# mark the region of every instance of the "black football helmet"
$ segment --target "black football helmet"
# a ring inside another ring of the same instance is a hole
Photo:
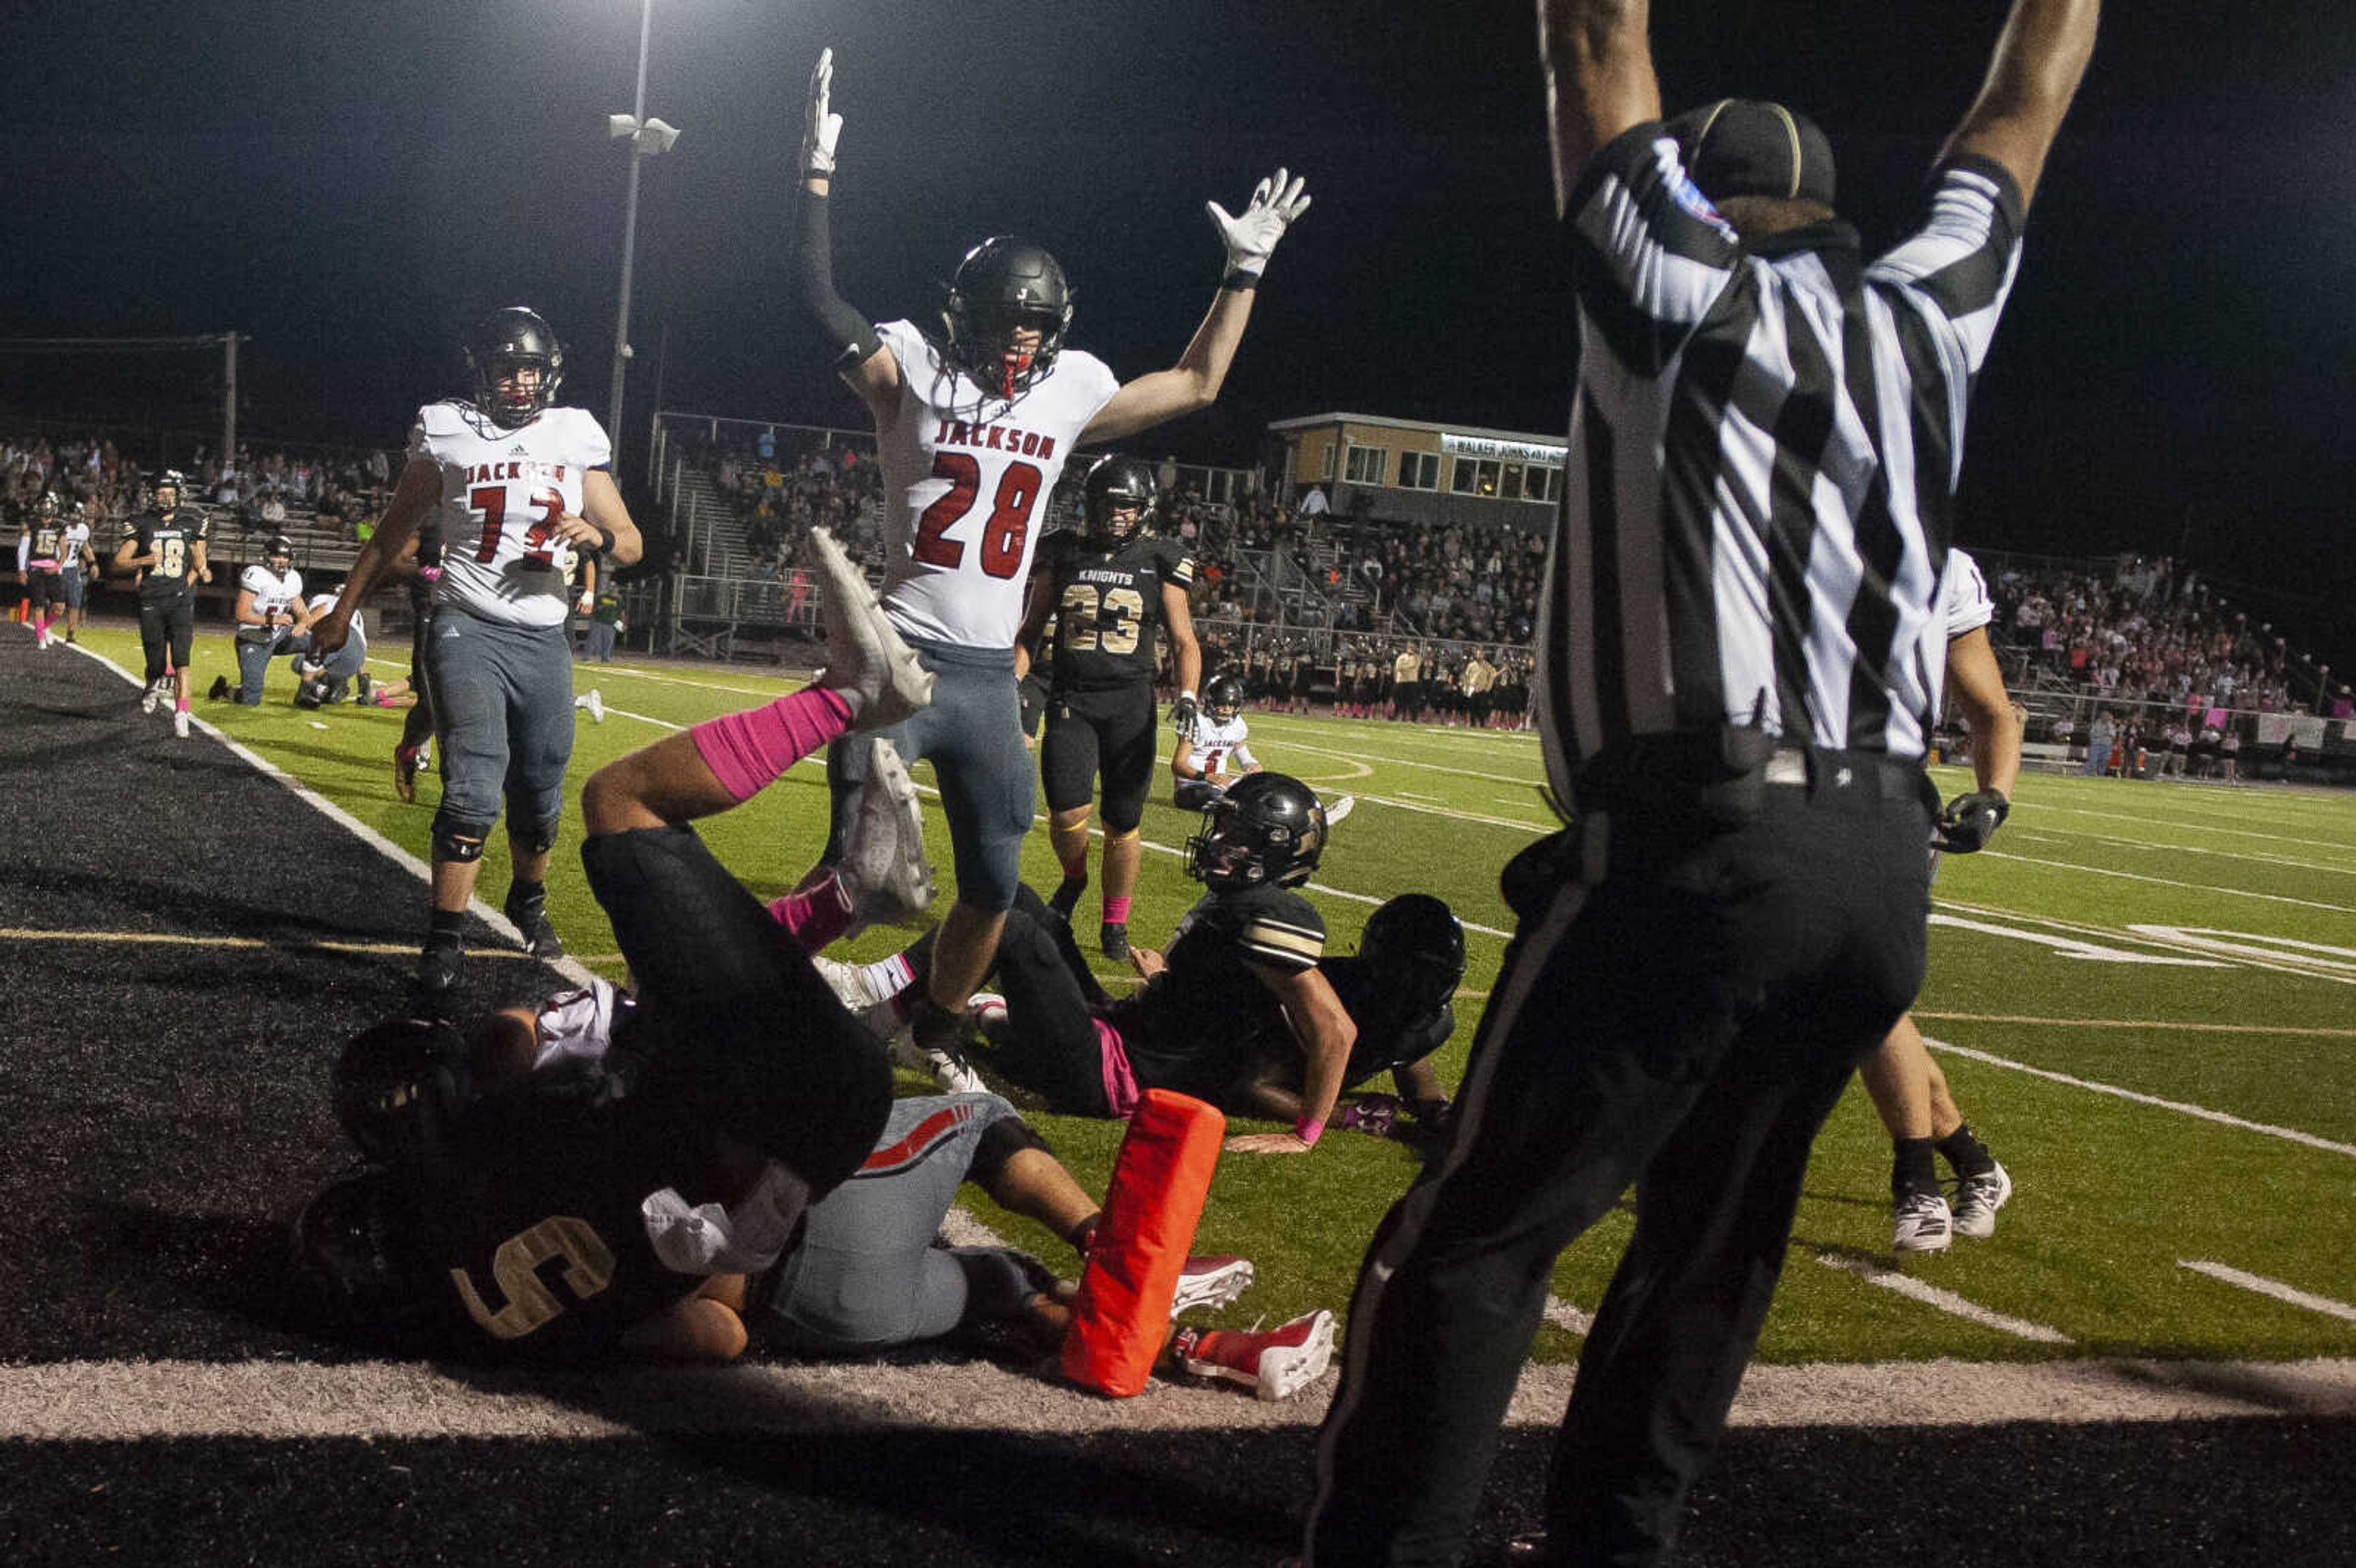
[[[390,1165],[409,1158],[435,1143],[469,1093],[465,1040],[454,1024],[439,1019],[396,1018],[384,1020],[348,1040],[331,1076],[331,1096],[337,1119],[356,1146],[370,1159]]]
[[[1185,843],[1188,873],[1215,889],[1247,888],[1265,883],[1291,888],[1306,881],[1319,861],[1327,835],[1325,814],[1312,789],[1289,775],[1262,771],[1246,775],[1203,809],[1203,827]]]
[[[1139,458],[1116,454],[1102,458],[1088,470],[1084,487],[1083,537],[1095,545],[1108,549],[1121,547],[1146,527],[1158,499],[1158,481],[1152,467]],[[1117,522],[1114,513],[1121,508],[1135,508],[1135,517],[1126,524]]]
[[[155,506],[158,511],[168,511],[177,507],[182,500],[185,485],[185,476],[177,469],[166,469],[154,480],[152,488]],[[165,494],[168,489],[171,493],[168,501]]]
[[[1246,700],[1246,689],[1241,678],[1231,673],[1223,673],[1213,677],[1205,686],[1204,706],[1215,721],[1224,723],[1233,720],[1241,711]]]
[[[513,430],[531,423],[551,405],[562,382],[564,356],[559,340],[545,321],[528,307],[515,306],[495,311],[482,318],[466,336],[462,347],[472,400],[477,410],[501,429]],[[501,378],[517,365],[537,365],[541,372],[536,390],[502,392]]]
[[[348,1334],[395,1329],[424,1318],[429,1300],[410,1261],[405,1209],[395,1178],[384,1169],[369,1166],[329,1183],[305,1203],[290,1228],[290,1282],[297,1309],[323,1328]]]
[[[1442,900],[1425,893],[1407,893],[1386,901],[1367,919],[1359,947],[1359,958],[1379,991],[1397,998],[1410,1014],[1422,1014],[1451,1001],[1466,968],[1466,944],[1461,922]]]
[[[58,494],[51,490],[44,490],[37,499],[34,509],[37,517],[47,519],[59,516],[62,508],[62,503]]]
[[[1072,313],[1070,292],[1060,265],[1043,247],[1018,238],[999,235],[969,250],[958,266],[943,314],[952,361],[995,397],[1012,399],[1051,370]],[[1013,344],[1013,333],[1023,326],[1035,326],[1042,336],[1035,349],[1020,349]]]
[[[274,535],[266,541],[263,553],[266,561],[273,561],[284,556],[291,565],[294,550],[293,543],[286,535]]]

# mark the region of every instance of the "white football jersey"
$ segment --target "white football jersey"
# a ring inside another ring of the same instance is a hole
[[[244,567],[240,579],[241,589],[252,593],[256,609],[266,618],[301,605],[303,581],[299,570],[291,569],[282,576],[270,571],[265,564],[256,563]]]
[[[307,608],[324,617],[335,608],[339,597],[339,591],[320,594],[310,603]],[[362,637],[366,636],[364,611],[356,607],[350,616],[348,624],[351,632]]]
[[[91,526],[83,520],[68,524],[64,531],[61,563],[70,570],[79,570],[81,552],[90,543],[91,533]]]
[[[434,462],[441,470],[442,573],[434,598],[484,619],[535,628],[562,625],[572,599],[567,585],[576,551],[552,530],[562,513],[582,513],[585,472],[611,465],[611,443],[598,421],[586,410],[554,406],[520,430],[504,431],[465,403],[448,400],[421,408],[412,433],[410,453]]]
[[[1943,611],[1946,637],[1950,642],[1970,631],[1989,624],[1995,613],[1982,570],[1968,553],[1959,549],[1950,549],[1942,581]]]
[[[1193,748],[1192,763],[1200,770],[1204,777],[1216,784],[1230,777],[1227,763],[1231,759],[1243,767],[1250,767],[1255,762],[1245,744],[1248,726],[1240,715],[1223,722],[1215,720],[1208,709],[1198,709],[1189,739]]]
[[[1011,648],[1022,619],[1028,573],[1054,488],[1080,432],[1119,389],[1118,379],[1099,359],[1066,346],[1049,372],[1011,402],[992,396],[948,364],[911,322],[884,323],[876,329],[899,363],[905,387],[897,417],[878,436],[884,489],[886,573],[883,600],[890,620],[910,637],[957,646]]]

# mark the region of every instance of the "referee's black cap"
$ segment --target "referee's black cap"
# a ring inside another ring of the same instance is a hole
[[[1777,103],[1727,98],[1687,112],[1667,122],[1666,128],[1677,142],[1689,176],[1704,195],[1714,199],[1748,196],[1810,199],[1831,208],[1835,197],[1835,166],[1829,140],[1811,120]]]

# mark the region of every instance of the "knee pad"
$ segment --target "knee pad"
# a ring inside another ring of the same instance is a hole
[[[489,821],[464,821],[437,812],[431,832],[432,853],[434,859],[455,863],[471,863],[479,859],[492,825]]]
[[[1007,1115],[991,1123],[976,1140],[974,1153],[969,1168],[969,1179],[988,1189],[1012,1157],[1024,1148],[1052,1153],[1047,1145],[1020,1115]]]
[[[561,813],[553,814],[532,821],[527,829],[518,829],[516,814],[511,809],[509,816],[510,847],[516,853],[537,855],[549,853],[556,844],[561,826]]]

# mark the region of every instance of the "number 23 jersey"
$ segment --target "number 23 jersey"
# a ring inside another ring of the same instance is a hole
[[[907,636],[949,645],[1011,649],[1022,621],[1026,580],[1054,488],[1079,433],[1119,389],[1119,380],[1099,359],[1066,346],[1047,373],[1011,402],[991,396],[950,364],[912,322],[883,323],[876,330],[900,365],[903,387],[897,415],[879,433],[886,554],[885,609],[890,619]]]
[[[436,593],[437,604],[455,605],[482,619],[529,627],[556,627],[565,623],[571,597],[567,583],[575,551],[553,528],[562,514],[583,512],[584,473],[611,465],[611,441],[593,415],[581,408],[552,407],[525,427],[504,431],[465,402],[446,400],[422,407],[411,436],[410,453],[434,462],[441,473],[442,574]]]

